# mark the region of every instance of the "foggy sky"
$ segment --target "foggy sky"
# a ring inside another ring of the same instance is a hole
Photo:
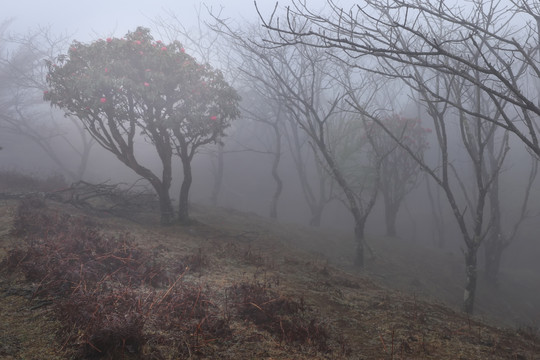
[[[25,32],[30,28],[34,28],[38,26],[51,26],[55,32],[67,33],[72,37],[82,41],[89,41],[101,36],[121,36],[139,26],[151,27],[153,21],[159,16],[165,16],[172,12],[186,23],[184,25],[188,27],[195,23],[196,9],[201,5],[210,7],[214,10],[218,10],[223,6],[223,14],[228,17],[237,16],[248,18],[256,18],[256,13],[253,0],[208,0],[203,2],[195,0],[160,0],[156,1],[140,0],[101,0],[85,1],[63,0],[38,1],[34,0],[19,0],[2,4],[2,18],[15,20],[9,30],[16,32]],[[262,1],[259,6],[264,9],[271,9],[270,2]]]
[[[96,0],[92,1],[58,0],[43,1],[33,0],[13,0],[1,6],[3,11],[0,20],[14,19],[8,29],[11,33],[23,34],[42,26],[50,26],[53,34],[64,33],[71,39],[87,42],[110,36],[120,37],[140,25],[155,29],[154,22],[160,18],[167,20],[172,14],[188,29],[196,25],[198,8],[204,18],[208,18],[207,8],[211,8],[216,15],[221,12],[221,18],[229,18],[239,23],[245,22],[254,23],[258,17],[253,0],[160,0],[156,1],[128,0]],[[269,174],[268,162],[256,154],[238,154],[227,159],[220,205],[266,215],[274,187]],[[420,186],[409,196],[411,209],[403,208],[398,218],[400,237],[412,241],[422,241],[427,244],[434,244],[434,234],[430,221],[430,212],[424,188]],[[279,220],[306,223],[309,213],[306,205],[299,196],[302,190],[296,180],[291,158],[284,154],[280,166],[285,185],[279,206]],[[96,145],[85,179],[94,182],[110,181],[119,182],[135,176],[130,169],[115,161],[102,161],[113,157]],[[532,222],[526,225],[517,245],[513,245],[505,255],[505,261],[520,265],[537,265],[538,253],[537,240],[538,224]],[[512,146],[512,155],[519,150],[508,166],[512,166],[511,172],[505,168],[503,183],[507,191],[501,199],[511,204],[516,198],[521,199],[523,187],[521,179],[526,177],[527,162],[520,164],[526,153],[519,143]],[[208,200],[213,179],[210,175],[212,168],[211,158],[198,157],[194,165],[194,183],[189,197],[193,201],[202,203]],[[0,144],[6,148],[0,154],[1,164],[13,166],[7,159],[15,153],[33,154],[23,163],[38,172],[40,166],[51,167],[50,162],[35,155],[40,153],[39,149],[20,144],[18,139],[9,139]],[[341,230],[352,228],[351,216],[336,200],[323,215],[323,225]],[[443,200],[444,211],[447,217],[445,226],[448,243],[446,248],[458,253],[463,245],[454,219]],[[368,222],[367,233],[380,235],[384,230],[381,204],[380,200]],[[270,16],[276,1],[258,0],[258,6],[264,17]],[[537,181],[532,193],[531,207],[536,211],[540,192]],[[171,191],[176,197],[180,175],[178,162],[175,166],[175,179]],[[308,5],[311,9],[322,8],[327,0],[309,0]],[[146,151],[139,157],[151,164],[155,154]],[[355,0],[334,0],[348,10]],[[459,164],[467,164],[462,155],[452,150]],[[510,206],[505,208],[505,217],[520,210]],[[291,0],[279,1],[279,14],[283,14],[283,9]],[[524,176],[520,177],[512,176],[522,171]],[[97,158],[100,165],[92,168]],[[153,32],[154,38],[160,38],[159,34]],[[42,172],[48,174],[50,169]]]
[[[159,17],[165,17],[173,12],[183,23],[188,28],[196,23],[196,9],[201,7],[205,16],[207,7],[218,13],[222,8],[222,16],[227,18],[254,20],[258,17],[253,0],[160,0],[156,1],[140,0],[94,0],[90,1],[58,0],[43,1],[29,0],[16,0],[3,3],[1,7],[2,11],[1,20],[14,19],[9,29],[13,32],[24,33],[33,28],[40,26],[51,26],[55,33],[66,33],[71,38],[83,41],[90,41],[102,36],[122,36],[138,26],[152,27],[152,21]],[[258,5],[263,14],[270,14],[275,5],[275,1],[258,1]],[[310,5],[320,7],[326,2],[323,0],[310,1]],[[290,0],[279,1],[279,8],[290,4]],[[352,1],[345,1],[352,4]]]

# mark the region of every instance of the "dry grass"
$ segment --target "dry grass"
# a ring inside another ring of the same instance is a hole
[[[155,284],[147,277],[126,287],[126,276],[147,276],[149,272],[134,270],[95,287],[88,276],[87,292],[70,291],[37,297],[35,289],[46,282],[24,278],[24,267],[14,265],[0,274],[0,357],[8,359],[66,359],[100,355],[119,358],[169,359],[186,358],[231,359],[540,359],[540,341],[532,328],[517,330],[498,328],[468,317],[446,306],[378,285],[371,276],[342,270],[314,251],[324,252],[345,267],[350,259],[335,250],[339,239],[328,245],[328,237],[318,236],[297,226],[283,225],[251,215],[228,210],[210,209],[198,206],[193,213],[198,222],[190,227],[173,226],[165,228],[138,224],[116,218],[90,218],[98,232],[109,239],[129,232],[129,247],[147,256],[148,268],[164,269],[164,279]],[[28,234],[16,236],[10,232],[16,222],[18,201],[0,201],[0,256],[6,260],[13,248],[28,250],[34,239]],[[69,302],[91,304],[101,313],[99,317],[88,310],[76,312],[79,316],[89,316],[96,326],[90,329],[73,320],[67,320],[60,315],[67,315]],[[96,344],[83,334],[91,330],[115,343],[99,345],[110,350],[109,355],[89,351],[88,347]],[[73,217],[86,215],[63,204],[47,203],[47,211],[58,214],[68,213]],[[131,323],[140,330],[136,344],[122,331]],[[295,244],[311,248],[312,252],[300,251]],[[142,316],[129,322],[128,316]],[[79,298],[69,298],[70,294],[78,294]],[[372,261],[370,272],[377,269]],[[109,325],[113,318],[117,327]]]

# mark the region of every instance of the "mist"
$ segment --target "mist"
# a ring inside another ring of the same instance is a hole
[[[313,243],[291,240],[291,245],[356,276],[366,276],[378,284],[435,301],[508,327],[531,326],[537,330],[540,323],[540,221],[540,179],[535,175],[540,148],[537,139],[538,48],[531,50],[514,81],[531,105],[520,105],[484,66],[481,55],[468,77],[428,61],[418,63],[395,44],[400,61],[385,53],[384,41],[368,44],[354,37],[370,26],[357,24],[359,33],[349,34],[353,45],[332,36],[337,19],[352,21],[350,17],[339,18],[338,8],[352,8],[353,2],[290,2],[275,4],[248,1],[230,2],[96,2],[83,6],[73,1],[57,1],[40,4],[24,1],[3,5],[0,37],[0,173],[21,173],[41,179],[60,175],[66,188],[80,181],[92,184],[121,184],[122,188],[143,184],[146,193],[158,194],[156,180],[135,168],[143,167],[166,184],[166,163],[150,126],[134,120],[133,160],[103,140],[91,121],[106,117],[105,100],[91,110],[68,108],[59,88],[49,77],[65,64],[57,57],[65,53],[74,58],[73,44],[88,46],[124,41],[143,27],[168,51],[177,40],[182,46],[173,56],[191,56],[197,64],[223,75],[223,82],[240,97],[221,102],[216,100],[190,117],[206,121],[193,139],[209,138],[193,148],[193,156],[189,158],[193,182],[188,186],[189,220],[180,221],[189,228],[206,208],[252,216],[276,226],[289,226],[315,233]],[[176,225],[185,181],[185,160],[180,153],[182,138],[168,129],[171,139],[171,185],[166,191],[173,208],[172,219],[160,219]],[[458,39],[455,52],[468,50],[503,61],[480,46],[467,48],[467,39]],[[533,25],[518,32],[532,42],[539,39]],[[354,14],[380,15],[366,6]],[[146,112],[146,98],[141,95],[141,109],[138,114]],[[536,8],[527,10],[525,1],[520,16],[526,16]],[[159,227],[158,210],[150,222]],[[497,64],[502,79],[506,76],[503,65]],[[369,45],[383,48],[375,55]],[[149,80],[141,88],[155,85]],[[440,29],[441,42],[447,35]],[[178,132],[190,127],[179,125]]]

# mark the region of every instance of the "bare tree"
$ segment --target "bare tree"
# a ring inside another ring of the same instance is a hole
[[[264,98],[264,90],[259,87],[255,84],[246,83],[242,88],[247,92],[244,94],[241,109],[245,121],[251,121],[261,124],[266,128],[270,128],[270,134],[265,130],[262,131],[264,138],[258,138],[258,146],[251,148],[244,146],[244,150],[272,156],[270,172],[273,180],[275,184],[275,188],[271,198],[269,216],[273,219],[278,218],[278,203],[283,190],[283,182],[279,170],[280,163],[283,152],[282,137],[282,130],[285,114],[285,110],[281,103]],[[260,145],[265,146],[265,149],[258,149]],[[266,141],[269,137],[270,141]]]
[[[274,16],[264,23],[266,28],[277,32],[280,36],[266,39],[268,46],[301,44],[327,49],[339,49],[345,54],[344,61],[347,65],[392,77],[399,77],[420,93],[434,122],[442,159],[440,169],[436,172],[418,159],[424,170],[443,188],[458,223],[466,246],[465,256],[467,276],[463,308],[469,313],[473,311],[477,274],[477,250],[486,235],[485,210],[486,200],[508,150],[506,132],[492,167],[486,158],[487,144],[492,141],[495,129],[500,127],[514,134],[536,155],[540,155],[536,117],[540,115],[536,89],[531,89],[523,75],[529,73],[539,79],[538,52],[539,6],[529,6],[527,1],[516,1],[509,8],[496,1],[474,0],[469,8],[461,8],[443,1],[367,0],[346,12],[329,0],[330,13],[325,17],[311,11],[305,2],[294,1],[287,14],[287,21],[282,24]],[[465,184],[457,178],[467,205],[459,205],[456,190],[451,185],[449,173],[457,173],[448,158],[448,136],[444,118],[449,106],[457,110],[462,141],[472,164],[476,185],[473,199],[466,191]],[[488,99],[496,111],[496,115],[463,99],[469,90],[475,92],[476,99]],[[384,127],[376,113],[366,111],[365,105],[356,102],[356,107]],[[518,23],[517,13],[530,21]],[[357,60],[372,56],[371,62]],[[471,223],[465,219],[468,212]],[[419,69],[430,69],[427,73]],[[429,74],[429,79],[421,74]]]
[[[2,80],[1,101],[0,128],[6,133],[23,137],[30,140],[38,146],[58,167],[63,174],[75,181],[82,179],[87,167],[91,149],[95,143],[80,124],[71,117],[67,117],[69,124],[58,120],[57,113],[45,107],[42,97],[43,92],[47,87],[45,81],[46,66],[44,60],[53,58],[66,42],[66,38],[62,36],[55,36],[47,29],[39,29],[27,35],[21,36],[2,36],[0,49],[5,48],[4,53],[0,59],[0,76]],[[69,154],[77,156],[77,166],[74,170],[66,161],[66,157],[61,156],[61,146],[66,146],[71,150]]]
[[[436,245],[440,248],[444,248],[446,244],[446,226],[445,217],[443,213],[442,203],[441,196],[441,192],[439,187],[437,187],[433,190],[431,187],[431,181],[430,177],[426,173],[425,177],[426,189],[431,209],[431,214],[433,221],[432,226],[433,238]]]
[[[535,156],[531,154],[530,159],[530,166],[523,189],[523,196],[521,200],[515,199],[519,204],[519,208],[515,215],[511,217],[501,203],[500,195],[503,191],[500,185],[500,175],[495,178],[489,193],[489,206],[490,226],[489,231],[483,244],[485,257],[484,274],[485,280],[492,286],[497,286],[499,277],[500,269],[504,251],[516,240],[521,226],[529,216],[529,202],[533,185],[538,173],[538,160]],[[496,162],[496,155],[492,141],[487,145],[488,159],[492,168]]]
[[[480,101],[462,79],[451,74],[439,74],[414,66],[405,69],[386,59],[382,59],[389,74],[399,78],[415,91],[433,121],[440,158],[435,164],[429,164],[416,154],[411,145],[394,135],[377,113],[364,112],[365,116],[370,117],[390,135],[420,166],[439,186],[444,192],[459,227],[464,242],[465,272],[466,276],[463,306],[464,312],[473,313],[476,292],[478,267],[477,252],[489,232],[490,225],[487,216],[487,201],[494,182],[498,177],[509,149],[508,144],[508,132],[504,132],[494,153],[492,161],[488,161],[488,144],[495,144],[496,124],[471,115],[474,112],[482,113],[486,110],[477,108]],[[451,155],[458,152],[460,147],[464,148],[471,170],[456,167]],[[459,132],[459,145],[452,144],[449,135],[452,130],[452,119]],[[473,184],[468,184],[465,180],[470,171],[473,175]],[[402,75],[407,71],[413,73],[411,77]],[[441,105],[440,98],[450,99]],[[456,107],[450,106],[450,103],[460,104]],[[357,101],[356,105],[359,110],[361,105]]]
[[[371,153],[381,164],[381,172],[379,186],[383,199],[385,213],[386,231],[386,236],[396,236],[396,221],[398,212],[406,195],[416,187],[421,166],[401,147],[378,125],[372,122],[367,124],[366,136],[371,146]],[[420,119],[408,118],[394,114],[388,117],[381,119],[387,129],[393,132],[394,136],[415,153],[417,158],[422,159],[423,153],[427,148],[426,134],[432,130],[422,128]]]
[[[279,40],[267,38],[269,44],[296,44],[300,43],[323,48],[339,48],[349,57],[343,60],[354,66],[359,66],[354,60],[361,56],[373,56],[379,60],[383,58],[399,64],[405,64],[432,69],[443,74],[450,74],[462,79],[468,86],[476,86],[493,104],[502,115],[495,121],[490,115],[463,108],[469,115],[491,122],[513,133],[536,154],[540,156],[540,145],[538,139],[538,126],[534,120],[540,113],[537,89],[523,78],[524,73],[540,79],[539,52],[540,7],[525,0],[516,0],[507,5],[495,0],[474,0],[466,8],[440,0],[436,1],[420,0],[411,1],[397,0],[366,0],[346,12],[331,0],[327,0],[327,15],[323,16],[310,10],[306,2],[293,0],[293,5],[288,9],[286,21],[281,22],[274,15],[268,21],[261,16],[265,27],[280,34]],[[438,101],[449,103],[456,108],[460,104],[439,96]],[[476,49],[478,56],[470,57],[466,49]],[[384,67],[373,67],[368,70],[385,72]],[[483,75],[479,79],[469,70],[474,70]],[[446,32],[444,40],[440,39],[441,28]],[[431,91],[431,96],[437,96],[435,92]]]
[[[313,146],[305,132],[301,132],[293,116],[287,116],[285,136],[287,141],[289,150],[297,172],[304,197],[310,210],[310,214],[309,225],[315,227],[320,226],[324,209],[327,204],[335,198],[333,190],[333,182],[332,178],[325,169],[323,164],[319,158],[317,149]],[[312,164],[314,169],[310,170],[309,165]]]
[[[354,231],[357,244],[355,264],[361,268],[364,264],[364,235],[366,221],[375,203],[376,195],[376,186],[363,186],[355,189],[351,180],[346,177],[345,172],[332,150],[329,140],[329,128],[343,120],[344,113],[340,108],[344,94],[339,92],[340,86],[335,75],[343,70],[333,61],[333,57],[318,49],[302,46],[291,48],[284,47],[271,49],[260,46],[260,34],[253,32],[234,31],[223,21],[217,19],[221,28],[217,29],[231,38],[242,59],[248,59],[257,65],[258,72],[245,72],[251,81],[259,83],[267,89],[270,97],[277,99],[286,106],[297,124],[307,135],[330,173],[344,194],[345,203],[354,219],[355,227]]]

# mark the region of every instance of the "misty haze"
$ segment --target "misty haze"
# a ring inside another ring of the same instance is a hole
[[[83,5],[73,1],[55,0],[42,4],[26,0],[3,6],[0,39],[0,359],[540,359],[540,180],[537,175],[540,149],[540,4],[531,0],[414,1],[388,0],[289,0],[279,4],[257,1],[97,1]]]

